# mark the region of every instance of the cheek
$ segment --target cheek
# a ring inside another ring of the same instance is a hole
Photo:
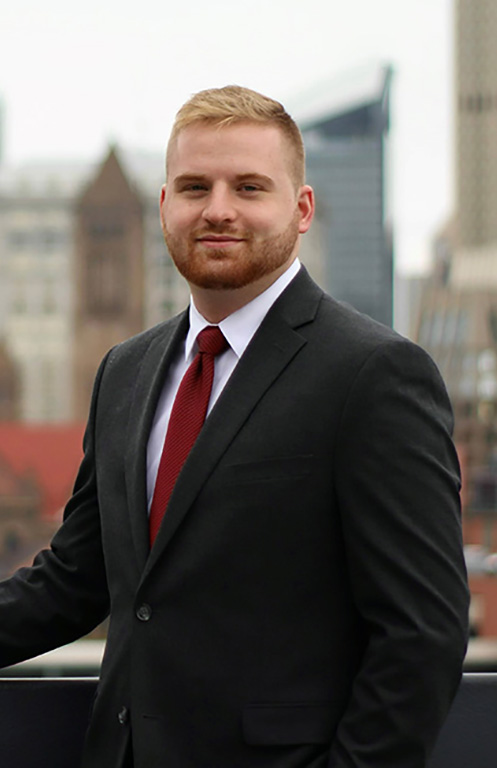
[[[166,206],[163,210],[163,222],[168,232],[173,234],[178,233],[182,233],[194,224],[198,217],[197,211],[193,207],[187,206]]]
[[[259,211],[253,210],[249,211],[245,216],[242,215],[244,222],[247,226],[260,233],[267,235],[274,233],[278,228],[278,222],[282,222],[282,214],[276,209],[267,209]]]
[[[292,221],[292,216],[287,209],[283,210],[275,208],[270,211],[265,211],[263,215],[257,216],[253,216],[251,222],[253,229],[263,236],[276,236],[285,231],[290,225]]]

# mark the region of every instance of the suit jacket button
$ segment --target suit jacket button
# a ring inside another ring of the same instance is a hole
[[[137,609],[136,614],[137,618],[142,621],[149,621],[152,615],[152,609],[148,604],[144,603]]]
[[[128,722],[129,718],[129,712],[127,708],[128,707],[123,706],[121,710],[119,711],[118,716],[118,720],[121,725],[125,725]]]

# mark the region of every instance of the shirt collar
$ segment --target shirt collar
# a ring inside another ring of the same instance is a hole
[[[300,262],[297,257],[284,273],[264,291],[247,304],[221,321],[219,326],[234,353],[240,358],[271,307],[277,299],[297,274],[300,268]],[[187,361],[193,357],[195,342],[198,335],[202,329],[211,324],[200,314],[194,303],[193,297],[191,297],[189,313],[190,327],[185,342],[185,360]]]

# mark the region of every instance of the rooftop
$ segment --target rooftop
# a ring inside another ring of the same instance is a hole
[[[298,96],[294,101],[293,108],[290,107],[292,115],[303,131],[319,123],[366,106],[383,101],[388,95],[388,90],[392,74],[392,69],[389,65],[377,63],[368,63],[341,75],[321,82],[313,88]]]
[[[61,200],[70,200],[78,196],[93,179],[100,165],[105,161],[109,152],[109,147],[98,159],[86,160],[33,160],[15,164],[5,164],[0,167],[0,197],[9,198],[30,199],[39,198]],[[120,147],[115,148],[119,161],[130,181],[143,195],[158,197],[161,186],[164,182],[164,153],[140,151]]]

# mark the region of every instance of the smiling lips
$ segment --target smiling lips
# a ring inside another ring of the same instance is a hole
[[[206,247],[209,248],[223,248],[238,244],[239,243],[244,241],[244,238],[232,236],[233,235],[224,235],[208,234],[197,237],[196,240]]]

